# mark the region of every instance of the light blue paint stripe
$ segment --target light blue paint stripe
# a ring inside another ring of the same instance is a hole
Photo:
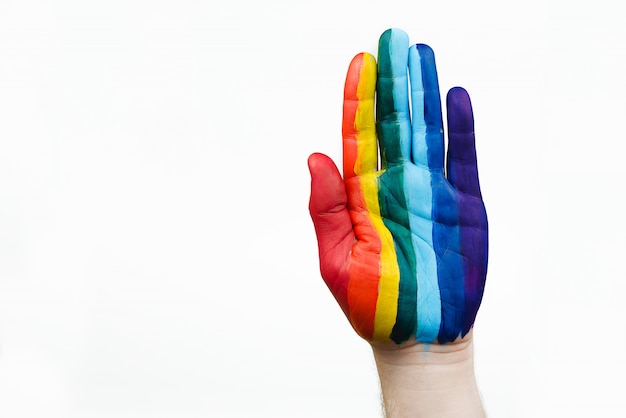
[[[415,167],[408,167],[405,174],[405,194],[410,215],[409,220],[412,236],[413,247],[416,251],[417,307],[417,320],[416,341],[431,343],[438,337],[441,321],[441,301],[437,273],[436,255],[434,250],[433,235],[432,208],[433,203],[431,174],[428,168],[428,163],[426,137],[426,126],[424,114],[424,98],[420,60],[417,48],[414,44],[409,51],[409,63],[411,87],[412,113],[412,156]],[[406,184],[412,184],[411,190],[407,188]]]
[[[424,91],[419,53],[416,45],[412,45],[409,49],[408,61],[410,76],[412,112],[412,154],[413,163],[424,168],[428,169],[428,158],[426,138],[426,131],[427,129],[424,114]]]
[[[408,36],[403,30],[391,29],[389,46],[390,62],[393,76],[400,82],[393,88],[394,103],[398,112],[402,115],[408,116],[409,109],[408,92],[408,83],[406,79],[407,65],[407,56]],[[401,82],[405,84],[400,85]]]
[[[407,75],[407,47],[409,43],[408,34],[402,30],[396,29],[391,29],[391,39],[389,45],[390,60],[394,79],[394,86],[392,92],[397,117],[399,141],[400,150],[404,158],[408,159],[410,155],[411,128],[410,124],[409,101],[409,91]]]

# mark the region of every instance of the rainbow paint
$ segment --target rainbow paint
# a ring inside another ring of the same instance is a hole
[[[449,151],[445,153],[440,95],[433,51],[426,45],[409,45],[408,37],[402,30],[390,29],[382,34],[379,43],[378,64],[371,54],[361,53],[354,57],[349,68],[344,91],[343,142],[343,180],[345,184],[345,207],[352,227],[337,223],[320,211],[315,210],[314,197],[323,195],[312,191],[311,211],[318,235],[322,275],[356,331],[367,341],[403,343],[407,341],[447,343],[467,334],[473,325],[483,294],[487,269],[488,247],[487,217],[478,182],[472,109],[469,97],[463,88],[452,88],[447,97]],[[333,207],[336,216],[342,213],[330,200],[326,206]]]

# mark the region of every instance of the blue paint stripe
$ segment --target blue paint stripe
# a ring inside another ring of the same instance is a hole
[[[433,246],[436,257],[438,287],[441,300],[441,320],[438,338],[438,343],[446,343],[454,340],[463,332],[465,312],[464,272],[460,243],[460,231],[458,226],[458,205],[455,198],[454,190],[444,177],[443,168],[443,145],[441,111],[441,104],[434,57],[432,49],[425,45],[416,45],[420,57],[422,73],[422,81],[424,92],[424,118],[426,126],[425,138],[427,146],[428,166],[431,173],[432,201],[432,215],[433,225],[432,234]]]
[[[405,194],[410,215],[409,219],[413,245],[416,252],[417,308],[417,318],[416,341],[431,343],[436,339],[439,332],[441,320],[441,304],[437,276],[437,267],[433,241],[433,223],[431,219],[433,198],[431,184],[431,174],[428,168],[428,155],[426,143],[426,124],[424,116],[424,99],[420,58],[417,48],[414,44],[409,50],[409,65],[411,88],[412,118],[412,158],[415,166],[408,166],[405,175]],[[411,189],[407,189],[406,184],[412,184]]]
[[[441,300],[442,319],[438,339],[439,343],[445,343],[453,341],[462,333],[464,327],[465,309],[465,302],[463,260],[460,253],[459,227],[437,223],[436,222],[433,231],[433,237],[437,259],[438,278]],[[440,196],[435,198],[439,200],[434,212],[445,212],[441,208],[442,200],[447,200],[451,197],[441,188],[434,193]],[[450,209],[447,214],[439,213],[433,216],[439,219],[454,215],[454,209]]]
[[[431,48],[426,45],[418,44],[416,46],[420,59],[422,74],[422,82],[424,94],[424,119],[426,126],[426,142],[428,149],[428,166],[431,171],[439,171],[443,172],[443,156],[444,152],[442,116],[440,95],[436,68],[434,54]]]

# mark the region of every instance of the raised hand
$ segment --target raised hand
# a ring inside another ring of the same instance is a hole
[[[448,147],[444,172],[444,141],[439,90],[433,51],[426,45],[409,45],[408,36],[402,30],[390,29],[382,34],[379,41],[378,68],[374,57],[366,52],[356,55],[349,66],[344,91],[343,138],[343,180],[331,159],[322,154],[314,154],[308,159],[312,178],[310,210],[317,235],[322,276],[357,333],[370,342],[449,343],[467,334],[472,327],[482,298],[487,270],[488,239],[486,214],[479,186],[474,137],[473,115],[469,97],[465,90],[457,87],[450,90],[447,97]],[[378,163],[379,150],[382,164]]]

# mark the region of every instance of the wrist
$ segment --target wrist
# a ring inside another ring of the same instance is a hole
[[[401,346],[371,344],[378,370],[385,409],[387,417],[485,417],[475,379],[474,370],[472,332],[465,337],[449,344],[417,344]]]

